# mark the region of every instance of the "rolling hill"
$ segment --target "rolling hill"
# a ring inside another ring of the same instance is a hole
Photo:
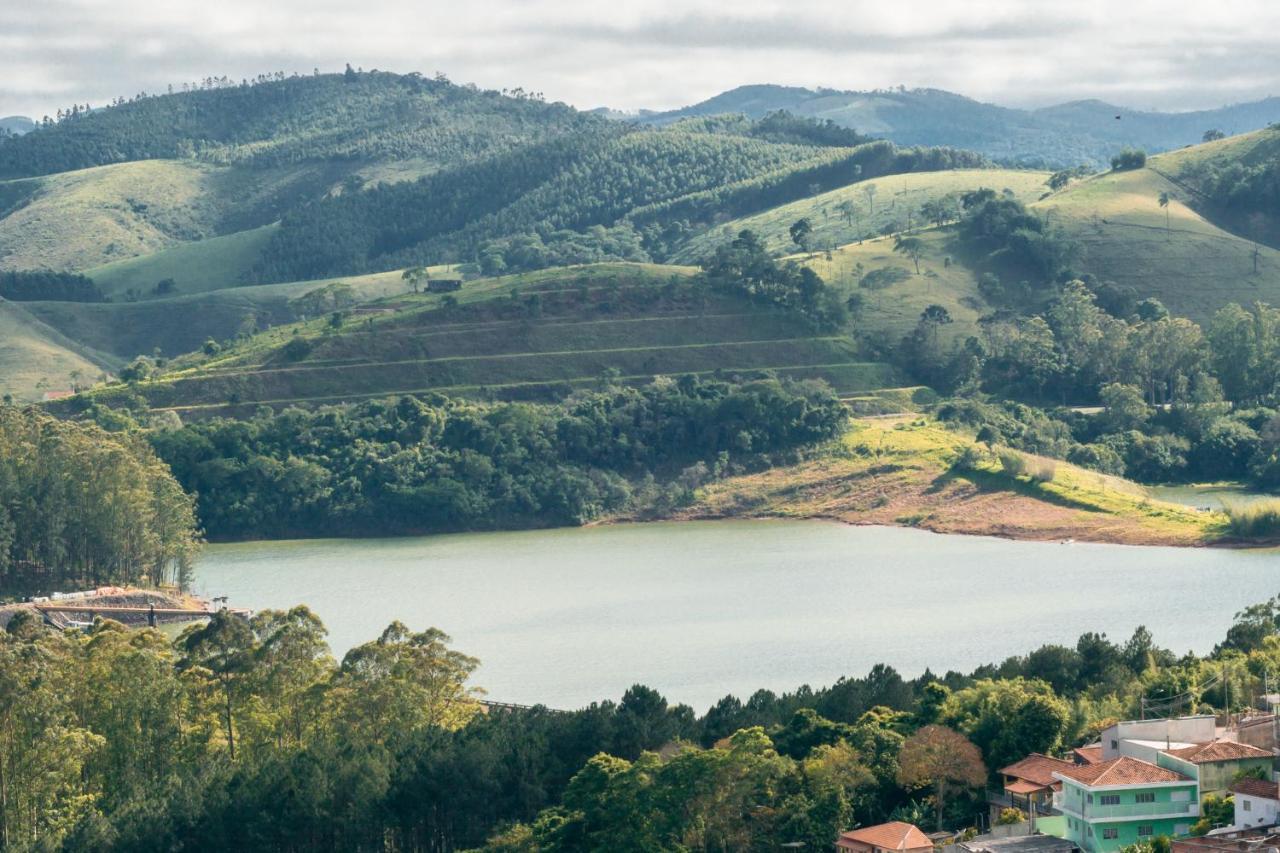
[[[864,92],[763,85],[741,86],[679,110],[646,113],[631,119],[640,123],[660,126],[693,116],[739,113],[755,118],[777,110],[828,121],[904,145],[942,145],[975,150],[997,160],[1063,168],[1084,164],[1101,167],[1122,147],[1138,147],[1153,151],[1165,151],[1201,141],[1204,131],[1215,128],[1233,135],[1255,130],[1280,120],[1280,97],[1210,110],[1175,113],[1139,111],[1098,101],[1079,101],[1033,110],[1005,108],[936,89],[886,90]]]
[[[824,378],[843,396],[865,398],[898,382],[888,365],[864,361],[848,336],[815,334],[803,321],[780,311],[689,286],[690,268],[654,265],[604,264],[508,276],[469,283],[452,304],[441,295],[403,295],[350,312],[336,328],[329,317],[270,330],[215,356],[194,355],[177,360],[163,376],[131,386],[154,409],[174,409],[188,416],[247,410],[262,404],[278,406],[437,391],[454,395],[545,400],[599,381],[607,372],[624,380],[644,381],[656,374],[754,375],[766,371],[797,378]],[[119,386],[96,391],[94,398],[108,403],[127,390]]]
[[[93,352],[38,320],[20,304],[0,299],[0,393],[21,401],[38,401],[45,392],[69,390],[75,384],[89,384],[116,367],[116,360]]]
[[[789,252],[797,249],[788,230],[799,219],[808,219],[813,228],[808,240],[813,247],[834,247],[882,234],[890,226],[895,232],[920,223],[920,207],[927,202],[951,199],[953,204],[961,193],[985,187],[1001,191],[1008,189],[1021,201],[1029,204],[1045,193],[1048,173],[1028,170],[994,169],[965,169],[890,175],[862,181],[775,207],[760,213],[735,219],[708,230],[688,240],[672,258],[676,263],[692,263],[710,254],[718,244],[725,242],[742,230],[749,229],[758,234],[772,251]]]
[[[1130,171],[1108,172],[1075,183],[1032,206],[1085,247],[1080,265],[1102,280],[1133,287],[1139,295],[1159,298],[1171,312],[1202,322],[1227,302],[1280,304],[1280,251],[1254,242],[1222,228],[1196,208],[1196,193],[1179,175],[1205,158],[1244,157],[1262,142],[1280,138],[1280,131],[1262,131],[1149,158],[1146,167]],[[1167,209],[1158,203],[1162,192],[1172,196]]]

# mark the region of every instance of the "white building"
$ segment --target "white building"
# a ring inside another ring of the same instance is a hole
[[[1274,826],[1280,822],[1280,788],[1275,781],[1269,781],[1253,778],[1243,778],[1231,785],[1230,789],[1234,802],[1234,823],[1232,829],[1237,830]]]

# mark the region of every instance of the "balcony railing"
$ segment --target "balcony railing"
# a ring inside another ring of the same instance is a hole
[[[1014,797],[1004,790],[987,789],[987,800],[990,805],[1006,808],[1010,807],[1017,808],[1025,812],[1028,808],[1028,800],[1025,796]],[[1036,805],[1037,814],[1048,816],[1055,814],[1055,803],[1037,800]]]
[[[1058,805],[1061,810],[1086,820],[1140,817],[1176,817],[1180,816],[1199,817],[1199,805],[1195,802],[1171,802],[1127,803],[1116,805],[1103,805],[1096,803],[1079,805],[1064,797]]]

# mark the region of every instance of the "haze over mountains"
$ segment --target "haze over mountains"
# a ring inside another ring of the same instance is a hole
[[[664,125],[692,116],[740,114],[756,118],[778,110],[835,123],[866,135],[889,139],[900,145],[945,145],[973,150],[1002,161],[1055,168],[1081,165],[1102,166],[1117,149],[1127,146],[1160,152],[1200,142],[1206,130],[1217,129],[1231,135],[1258,129],[1280,120],[1280,97],[1198,111],[1172,113],[1135,110],[1095,100],[1076,101],[1033,110],[1002,107],[938,89],[903,89],[857,92],[761,84],[741,86],[675,111],[641,113],[628,119],[650,125]]]

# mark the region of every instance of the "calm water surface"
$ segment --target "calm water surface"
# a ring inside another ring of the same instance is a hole
[[[1180,652],[1210,650],[1242,607],[1280,593],[1280,552],[1028,543],[882,527],[854,527],[822,522],[737,521],[643,525],[375,540],[318,540],[211,545],[199,563],[196,587],[206,595],[228,595],[232,606],[285,608],[307,602],[327,624],[335,654],[373,638],[394,618],[417,630],[435,625],[452,635],[456,647],[483,660],[474,680],[496,700],[569,708],[620,695],[630,684],[645,683],[701,711],[725,694],[829,684],[842,675],[863,675],[876,662],[889,663],[910,677],[924,671],[967,670],[1050,642],[1073,643],[1082,632],[1096,630],[1120,641],[1144,623],[1159,643]]]

